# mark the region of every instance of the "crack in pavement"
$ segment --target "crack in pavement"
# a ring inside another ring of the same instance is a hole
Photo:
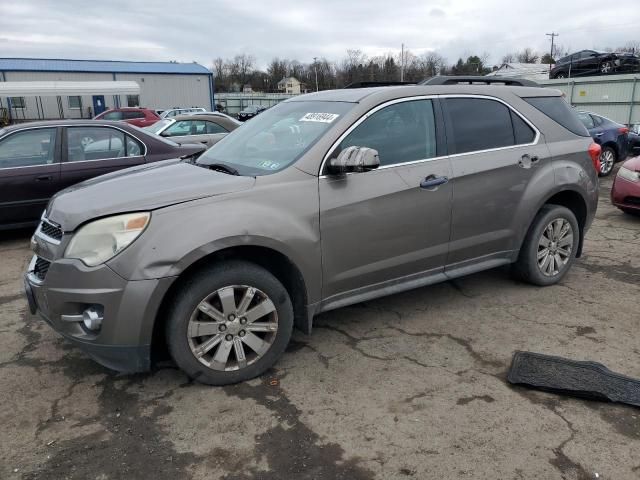
[[[523,390],[522,387],[512,386],[511,389],[533,404],[542,406],[551,412],[563,421],[569,430],[570,434],[568,438],[564,439],[559,445],[551,449],[555,456],[547,461],[564,475],[571,471],[574,471],[578,480],[591,480],[593,477],[580,463],[573,460],[566,454],[564,450],[568,444],[574,440],[578,432],[573,425],[558,409],[560,402],[558,398],[548,397],[548,394]]]
[[[251,479],[270,480],[292,479],[301,480],[327,479],[338,480],[369,480],[373,478],[373,472],[358,465],[360,459],[356,457],[348,459],[344,458],[345,452],[338,443],[322,443],[319,435],[299,419],[303,412],[290,401],[281,387],[282,376],[274,382],[277,373],[273,370],[263,375],[258,385],[253,385],[247,382],[226,387],[222,387],[228,395],[243,399],[251,399],[275,414],[278,420],[276,425],[265,432],[256,436],[255,458],[266,458],[269,468],[266,472],[253,466],[246,471],[229,473],[222,477],[225,480],[247,480]],[[224,458],[234,455],[230,450],[217,452]]]
[[[145,374],[127,376],[123,386],[118,388],[117,383],[123,379],[112,372],[94,385],[102,389],[98,399],[99,413],[74,425],[99,424],[102,430],[52,444],[46,461],[22,476],[24,480],[59,478],[69,479],[106,478],[151,478],[157,480],[189,479],[188,467],[201,459],[192,453],[179,453],[156,421],[170,412],[174,407],[158,404],[158,400],[171,396],[175,388],[171,388],[160,395],[149,400],[142,400],[127,390],[149,376]],[[73,362],[73,373],[67,369],[73,380],[66,394],[54,401],[53,415],[61,402],[69,398],[74,388],[94,372],[93,360],[77,358],[66,358],[69,363]],[[48,420],[38,426],[38,433],[47,430]],[[153,408],[149,416],[142,415],[147,407]],[[61,417],[54,421],[64,421]]]

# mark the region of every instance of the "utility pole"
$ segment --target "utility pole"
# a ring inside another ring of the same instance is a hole
[[[314,61],[315,80],[316,88],[316,92],[318,92],[318,83],[317,66],[317,57],[313,57]]]
[[[402,42],[401,49],[401,76],[400,81],[403,82],[404,80],[404,45]]]
[[[544,35],[551,37],[551,45],[550,56],[550,60],[553,60],[554,58],[554,38],[557,36],[559,36],[559,34],[553,32],[551,33],[547,33]],[[549,64],[549,71],[551,71],[551,61]]]

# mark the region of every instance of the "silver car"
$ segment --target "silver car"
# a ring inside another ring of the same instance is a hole
[[[239,127],[242,123],[232,118],[225,115],[213,113],[207,114],[202,113],[198,114],[181,115],[170,119],[163,119],[150,126],[145,129],[179,144],[185,144],[202,143],[210,147],[219,141],[232,131]]]
[[[599,148],[558,91],[530,86],[464,85],[445,76],[424,85],[335,90],[298,96],[271,108],[208,150],[196,161],[183,159],[142,166],[88,180],[53,197],[32,240],[35,254],[26,274],[26,290],[31,312],[38,312],[53,328],[104,365],[125,372],[148,370],[154,355],[166,346],[177,365],[196,381],[217,385],[242,381],[264,373],[284,352],[294,327],[310,334],[315,314],[511,263],[517,276],[534,285],[551,285],[563,278],[582,251],[584,236],[596,212],[598,193],[597,165]]]
[[[206,112],[206,109],[201,107],[187,107],[183,108],[175,108],[171,109],[163,110],[160,116],[162,119],[167,118],[172,118],[181,115],[190,114],[200,112]]]

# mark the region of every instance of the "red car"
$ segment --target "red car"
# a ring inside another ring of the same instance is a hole
[[[619,169],[614,181],[611,193],[612,203],[623,211],[627,213],[640,215],[640,156],[636,156],[626,161]]]
[[[153,110],[145,108],[129,107],[127,108],[120,108],[108,110],[96,116],[93,120],[112,120],[123,121],[142,128],[152,125],[160,119],[159,115]]]

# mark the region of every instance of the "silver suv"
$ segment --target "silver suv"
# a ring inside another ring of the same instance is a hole
[[[299,96],[281,103],[230,134],[196,160],[185,158],[136,167],[89,180],[57,194],[51,201],[31,242],[35,254],[26,274],[26,290],[32,312],[37,312],[57,331],[105,366],[128,372],[147,370],[156,354],[166,346],[175,362],[194,380],[217,385],[238,382],[261,374],[283,354],[294,327],[310,334],[314,314],[511,263],[518,277],[538,286],[558,283],[581,252],[584,235],[594,216],[598,199],[597,145],[558,91],[530,86],[459,84],[460,79],[437,78],[424,85],[335,90]]]

